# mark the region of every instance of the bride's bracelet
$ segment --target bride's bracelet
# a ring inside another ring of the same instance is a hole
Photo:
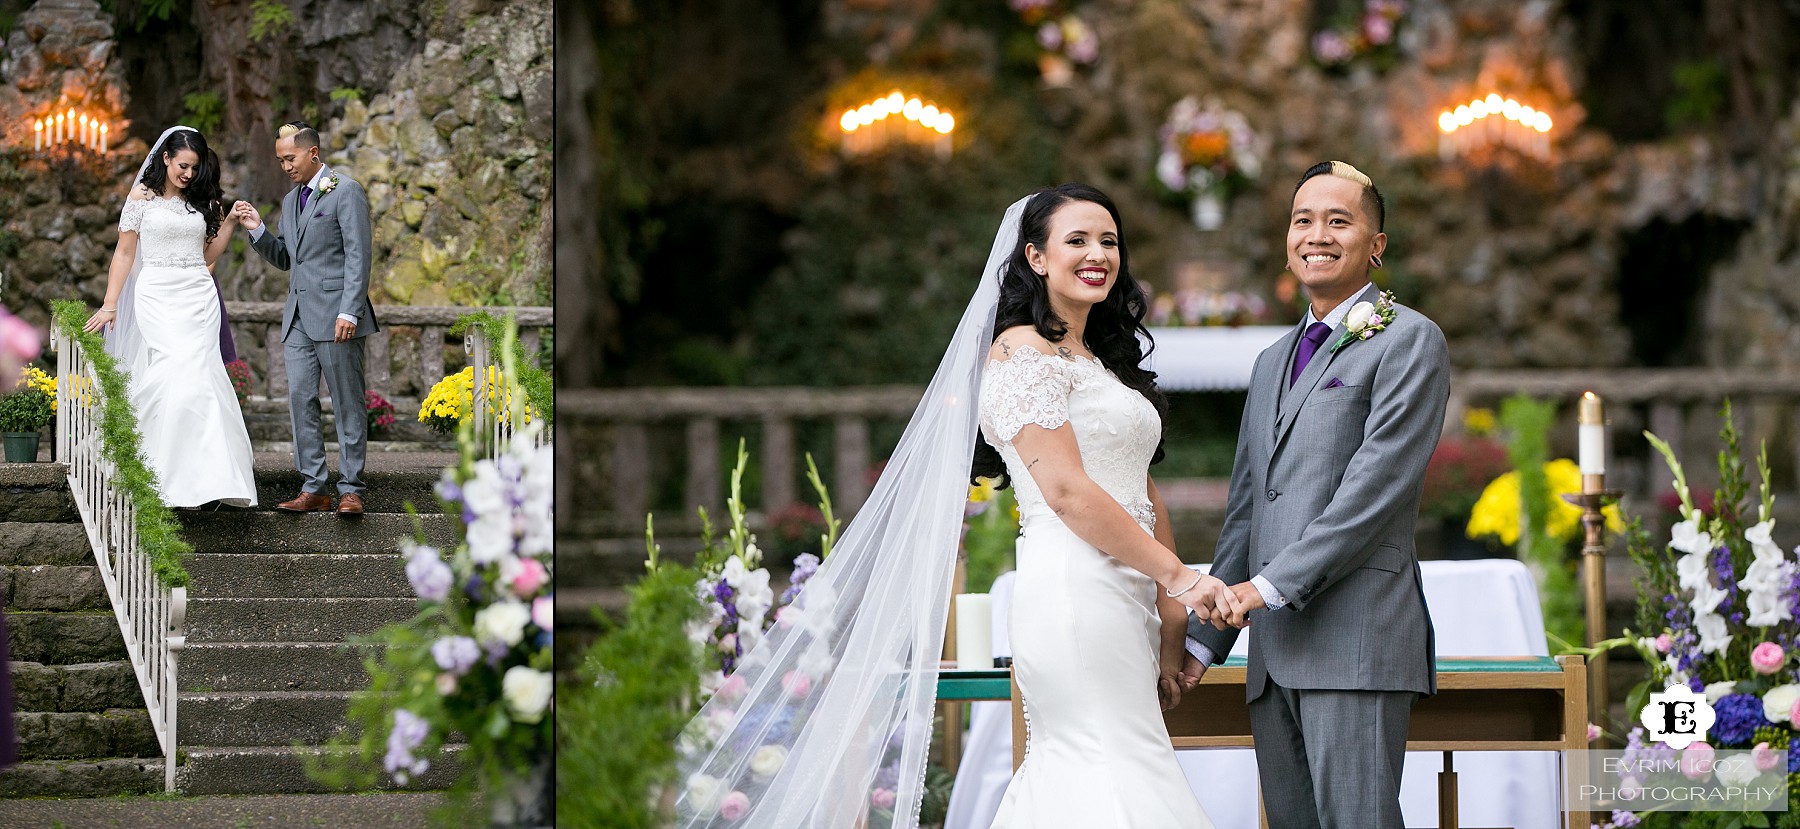
[[[1198,586],[1204,578],[1204,574],[1196,574],[1196,580],[1186,588],[1178,592],[1170,592],[1165,588],[1166,595],[1171,598],[1178,598]]]
[[[117,313],[118,308],[104,308],[99,309],[100,312],[104,312]]]

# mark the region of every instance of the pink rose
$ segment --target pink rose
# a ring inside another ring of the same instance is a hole
[[[541,630],[548,631],[553,630],[553,622],[554,610],[553,599],[549,596],[542,596],[534,600],[531,607],[531,619]]]
[[[736,821],[742,819],[750,810],[750,801],[747,795],[740,791],[732,791],[724,797],[720,803],[719,810],[720,816],[729,821]]]
[[[790,671],[783,676],[782,683],[784,689],[796,700],[803,699],[810,693],[812,681],[808,676],[797,671]]]
[[[1781,764],[1781,759],[1777,752],[1771,748],[1770,744],[1765,741],[1757,744],[1752,750],[1751,755],[1755,768],[1760,772],[1771,771]]]
[[[533,595],[548,582],[548,572],[542,563],[535,559],[529,558],[521,558],[518,572],[512,579],[512,588],[515,595],[522,597]]]
[[[1666,633],[1658,636],[1655,640],[1655,647],[1658,652],[1665,655],[1669,653],[1672,647],[1672,641],[1670,636]]]
[[[1694,742],[1682,751],[1680,761],[1683,773],[1688,779],[1697,781],[1706,779],[1711,776],[1716,753],[1714,748],[1705,742]]]
[[[1800,720],[1796,720],[1795,717],[1800,715],[1800,699],[1796,699],[1795,703],[1791,707],[1789,721],[1791,723],[1800,723]]]
[[[1781,646],[1773,642],[1764,642],[1759,644],[1753,649],[1750,659],[1752,668],[1758,673],[1765,675],[1773,674],[1780,670],[1785,662],[1785,653]]]
[[[1588,742],[1592,743],[1598,741],[1602,736],[1602,731],[1600,727],[1590,722],[1587,724],[1586,733]]]
[[[878,809],[891,810],[895,804],[896,796],[893,790],[885,788],[877,788],[872,791],[870,799],[871,805]]]
[[[747,684],[743,677],[735,673],[725,679],[718,689],[717,694],[727,701],[733,701],[740,697],[747,689]]]

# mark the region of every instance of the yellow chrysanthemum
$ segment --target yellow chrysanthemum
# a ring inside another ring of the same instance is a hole
[[[475,382],[473,367],[467,367],[457,373],[447,376],[434,385],[421,405],[418,420],[441,432],[454,431],[466,411],[472,413]],[[485,404],[490,415],[504,424],[510,420],[510,396],[498,367],[489,366],[487,373],[487,391]],[[534,412],[528,401],[523,406],[525,423],[533,419]]]
[[[34,365],[27,365],[15,386],[15,390],[33,388],[41,392],[49,399],[52,412],[56,410],[57,402],[56,398],[57,382],[55,378],[40,368]]]
[[[1464,429],[1470,435],[1476,437],[1485,437],[1493,434],[1497,427],[1497,418],[1493,409],[1483,408],[1474,408],[1465,413],[1463,420]]]
[[[1522,508],[1518,473],[1514,471],[1500,476],[1485,488],[1472,511],[1465,533],[1471,538],[1493,537],[1509,547],[1519,541]],[[1570,459],[1556,459],[1545,464],[1544,470],[1551,498],[1551,505],[1545,530],[1549,536],[1567,542],[1579,538],[1582,533],[1580,508],[1562,499],[1562,494],[1579,493],[1581,489],[1581,477],[1578,465]],[[1611,506],[1602,509],[1608,531],[1616,533],[1623,531],[1623,522],[1617,507]]]
[[[983,477],[977,479],[978,483],[971,486],[969,492],[969,501],[973,503],[984,503],[993,499],[996,492],[994,479]]]

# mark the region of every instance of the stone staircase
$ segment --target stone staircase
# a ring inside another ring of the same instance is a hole
[[[66,485],[66,468],[59,464],[0,464],[0,591],[4,592],[15,709],[13,715],[20,743],[21,762],[0,772],[0,797],[41,796],[102,796],[151,792],[161,788],[163,776],[161,752],[84,531]]]
[[[188,644],[179,664],[179,788],[186,794],[270,794],[326,791],[305,775],[305,754],[348,727],[345,716],[350,695],[367,684],[362,652],[344,641],[414,615],[418,605],[404,574],[397,541],[413,532],[413,520],[403,512],[408,500],[420,511],[427,538],[442,546],[455,534],[452,519],[437,514],[432,485],[452,456],[444,453],[370,452],[364,517],[340,518],[334,514],[287,515],[268,507],[295,494],[301,481],[284,453],[257,456],[259,510],[178,513],[195,554],[189,560]],[[98,796],[160,791],[164,769],[159,748],[59,464],[0,465],[0,546],[24,763],[0,773],[0,796]],[[447,786],[455,764],[443,761],[411,786],[416,789]]]

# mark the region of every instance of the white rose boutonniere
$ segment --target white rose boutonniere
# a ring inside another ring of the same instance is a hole
[[[321,182],[320,186],[317,191],[317,195],[321,196],[327,194],[336,188],[339,183],[339,178],[337,174],[333,173],[325,177]]]
[[[1366,340],[1383,330],[1395,320],[1394,295],[1390,292],[1382,292],[1375,303],[1359,302],[1350,309],[1344,320],[1345,331],[1329,350],[1333,353],[1353,341]]]

